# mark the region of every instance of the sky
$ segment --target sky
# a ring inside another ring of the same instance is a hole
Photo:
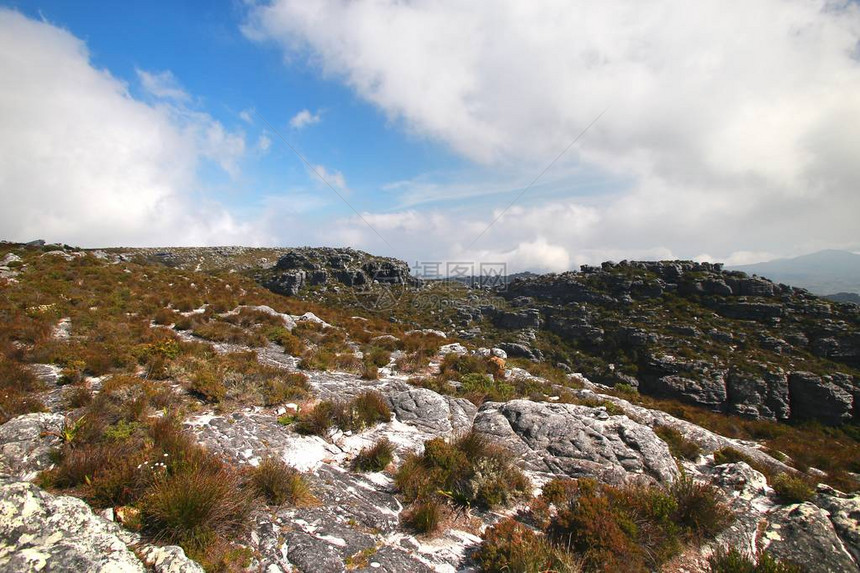
[[[437,261],[506,263],[509,271],[562,271],[607,260],[683,258],[743,264],[830,248],[860,251],[860,5],[850,0],[700,0],[694,7],[682,0],[551,1],[255,0],[138,3],[28,0],[0,2],[0,238],[15,241],[44,240],[83,246],[349,246],[419,264]]]

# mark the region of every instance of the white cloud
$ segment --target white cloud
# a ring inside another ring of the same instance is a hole
[[[326,183],[339,190],[348,191],[346,180],[344,176],[340,171],[334,170],[328,170],[324,165],[315,165],[309,175],[313,181],[324,184]],[[321,177],[324,181],[318,181]]]
[[[0,227],[6,240],[30,240],[38,237],[88,246],[122,245],[255,243],[265,240],[254,229],[234,219],[221,205],[207,199],[197,177],[197,168],[205,159],[214,161],[235,174],[244,149],[244,136],[231,132],[205,113],[191,111],[173,102],[185,99],[175,90],[177,83],[165,82],[172,75],[138,73],[153,94],[169,100],[150,105],[132,98],[125,84],[106,71],[93,68],[85,44],[69,32],[9,10],[0,10],[0,76],[10,89],[0,90],[0,117],[4,117],[0,140]]]
[[[302,129],[307,126],[321,122],[321,116],[319,112],[315,114],[311,113],[308,109],[303,109],[291,118],[289,123],[292,128],[298,130]]]
[[[270,137],[269,137],[264,133],[259,136],[257,143],[257,149],[264,153],[270,149],[272,141]]]
[[[860,144],[860,60],[860,6],[844,0],[701,0],[693,11],[681,0],[598,2],[581,1],[464,3],[453,0],[402,2],[395,0],[368,2],[273,0],[252,8],[244,29],[249,38],[279,42],[289,61],[303,56],[325,76],[341,81],[411,132],[440,141],[475,163],[536,174],[603,110],[609,109],[593,129],[551,171],[557,173],[577,164],[624,183],[608,194],[552,200],[551,207],[528,207],[518,215],[530,221],[524,230],[510,213],[504,233],[493,232],[477,246],[526,256],[526,245],[560,246],[574,262],[593,257],[631,258],[635,253],[691,257],[704,252],[740,260],[743,250],[788,255],[829,247],[857,249],[860,243],[856,214],[860,211],[860,164],[855,157]],[[400,186],[404,206],[419,205],[424,197],[454,199],[460,190],[478,195],[490,192],[479,184],[419,181]],[[445,212],[455,232],[427,236],[438,239],[438,252],[454,252],[470,242],[457,231],[491,215],[464,214],[456,205]],[[568,208],[588,210],[581,216],[553,219]],[[564,258],[558,254],[540,259],[551,265]],[[555,228],[570,223],[571,233]]]
[[[152,95],[158,98],[167,99],[185,102],[191,100],[190,96],[181,86],[171,71],[153,72],[137,69],[136,72],[143,88]]]

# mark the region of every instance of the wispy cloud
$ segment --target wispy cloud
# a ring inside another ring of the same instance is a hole
[[[139,69],[135,70],[143,88],[150,94],[157,98],[166,99],[182,102],[187,102],[191,100],[190,96],[181,86],[171,71],[167,70],[159,72],[152,72]]]
[[[294,129],[299,130],[311,125],[319,123],[321,120],[321,114],[318,112],[314,114],[307,109],[303,109],[291,118],[289,122],[290,126]]]

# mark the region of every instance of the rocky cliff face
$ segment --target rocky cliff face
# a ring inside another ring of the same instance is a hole
[[[779,420],[814,419],[834,425],[858,418],[855,399],[860,391],[858,372],[860,349],[860,313],[856,307],[826,301],[799,289],[735,271],[724,271],[720,265],[679,261],[663,262],[631,262],[582,268],[582,272],[543,276],[515,281],[499,293],[521,308],[496,312],[494,324],[505,331],[520,328],[542,329],[563,339],[573,353],[587,354],[598,359],[599,364],[583,370],[589,375],[604,382],[632,384],[650,395],[673,398],[716,410],[754,417]]]
[[[294,297],[305,287],[332,286],[363,287],[377,283],[393,285],[416,285],[417,281],[411,275],[407,264],[397,259],[372,256],[364,252],[346,248],[341,249],[327,248],[305,248],[291,250],[279,258],[273,269],[257,273],[256,277],[259,282],[274,292]]]

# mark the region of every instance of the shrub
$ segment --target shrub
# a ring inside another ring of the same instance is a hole
[[[321,401],[314,406],[311,410],[303,410],[298,414],[295,425],[295,430],[300,434],[323,435],[334,425],[334,403],[330,401]]]
[[[265,346],[267,340],[265,336],[257,331],[240,328],[227,323],[215,321],[211,321],[195,326],[193,330],[194,335],[207,340],[218,342],[222,342],[253,347],[258,347]]]
[[[89,389],[81,385],[71,387],[63,393],[63,402],[65,407],[70,410],[86,406],[91,403],[93,397]]]
[[[281,460],[273,458],[266,458],[256,467],[251,470],[249,482],[252,488],[257,494],[265,499],[268,504],[280,506],[284,504],[299,505],[310,501],[313,497],[307,484],[301,473]]]
[[[464,374],[489,374],[495,369],[489,362],[487,358],[475,355],[460,355],[452,353],[445,355],[440,365],[440,374],[442,377],[459,380]]]
[[[236,475],[225,469],[215,471],[205,470],[189,471],[160,478],[140,502],[142,529],[155,540],[170,544],[180,544],[193,558],[202,553],[220,537],[234,536],[244,528],[253,506],[252,498],[240,488]]]
[[[781,562],[765,551],[758,555],[757,560],[735,548],[717,550],[708,560],[711,573],[802,573],[803,569],[791,563]]]
[[[568,484],[556,488],[555,497],[568,496],[566,503],[559,504],[558,513],[548,528],[551,538],[580,554],[589,569],[608,570],[642,570],[659,569],[660,565],[679,552],[684,541],[697,541],[713,536],[730,522],[731,516],[719,502],[717,490],[711,486],[695,484],[691,480],[681,479],[668,490],[657,487],[601,485],[591,480],[579,480],[574,488]]]
[[[775,491],[779,499],[785,503],[801,503],[810,500],[815,493],[815,488],[813,483],[807,479],[799,476],[792,476],[785,473],[781,473],[772,480],[771,485]]]
[[[687,536],[695,540],[699,540],[713,537],[728,526],[734,518],[733,514],[720,500],[721,496],[719,490],[710,484],[698,483],[688,477],[682,477],[672,484],[670,492],[676,504],[676,508],[673,514],[673,520],[687,531]]]
[[[365,362],[381,368],[387,366],[390,361],[391,355],[391,351],[388,349],[382,348],[378,346],[373,346],[364,351]]]
[[[192,374],[189,390],[194,394],[206,401],[217,403],[223,401],[227,395],[227,389],[224,383],[224,378],[223,374],[214,368],[208,367],[203,367]]]
[[[736,449],[731,447],[725,447],[713,452],[715,466],[730,463],[744,462],[752,468],[761,473],[770,481],[774,476],[772,471],[764,465],[755,461],[751,457]]]
[[[155,314],[153,320],[154,323],[160,325],[170,325],[176,323],[182,315],[169,308],[160,308]]]
[[[341,429],[358,430],[371,426],[377,423],[388,422],[391,420],[391,412],[385,399],[379,392],[373,391],[368,391],[361,394],[351,402],[351,420],[348,428],[341,427]]]
[[[482,542],[474,557],[481,570],[490,573],[506,573],[510,572],[527,573],[541,573],[549,571],[560,573],[578,573],[583,570],[581,563],[569,553],[555,546],[544,537],[512,519],[507,518],[490,528],[484,533]]]
[[[362,379],[369,380],[375,380],[379,378],[379,370],[377,366],[371,362],[366,359],[363,362],[361,375]]]
[[[674,457],[691,461],[695,461],[701,453],[701,448],[694,442],[686,438],[676,429],[670,426],[658,426],[654,428],[655,434],[667,443],[671,453]]]
[[[266,331],[266,335],[269,340],[284,347],[285,353],[292,356],[300,356],[304,350],[304,344],[300,339],[283,326],[275,326],[270,328]]]
[[[291,372],[275,378],[271,378],[265,381],[262,388],[263,400],[264,405],[269,406],[280,404],[292,399],[301,398],[307,395],[310,389],[307,376],[302,373],[296,372]]]
[[[391,413],[384,398],[378,391],[367,391],[348,402],[340,402],[324,401],[320,402],[310,411],[301,413],[297,419],[296,429],[299,433],[319,435],[325,434],[333,425],[344,431],[358,431],[379,422],[388,422],[391,418]]]
[[[443,506],[438,501],[432,500],[428,500],[414,505],[404,512],[402,518],[404,523],[409,527],[420,533],[426,534],[430,534],[436,531],[439,527],[441,521]]]
[[[393,458],[394,446],[388,439],[383,437],[370,447],[362,449],[353,461],[352,466],[354,470],[361,472],[374,472],[381,471],[390,464]]]
[[[472,432],[448,443],[440,437],[426,441],[423,455],[408,456],[395,475],[395,485],[409,502],[442,495],[458,505],[467,507],[474,506],[492,508],[509,503],[515,499],[525,496],[529,491],[530,485],[526,477],[513,465],[510,453],[501,447],[489,444],[476,433]]]

